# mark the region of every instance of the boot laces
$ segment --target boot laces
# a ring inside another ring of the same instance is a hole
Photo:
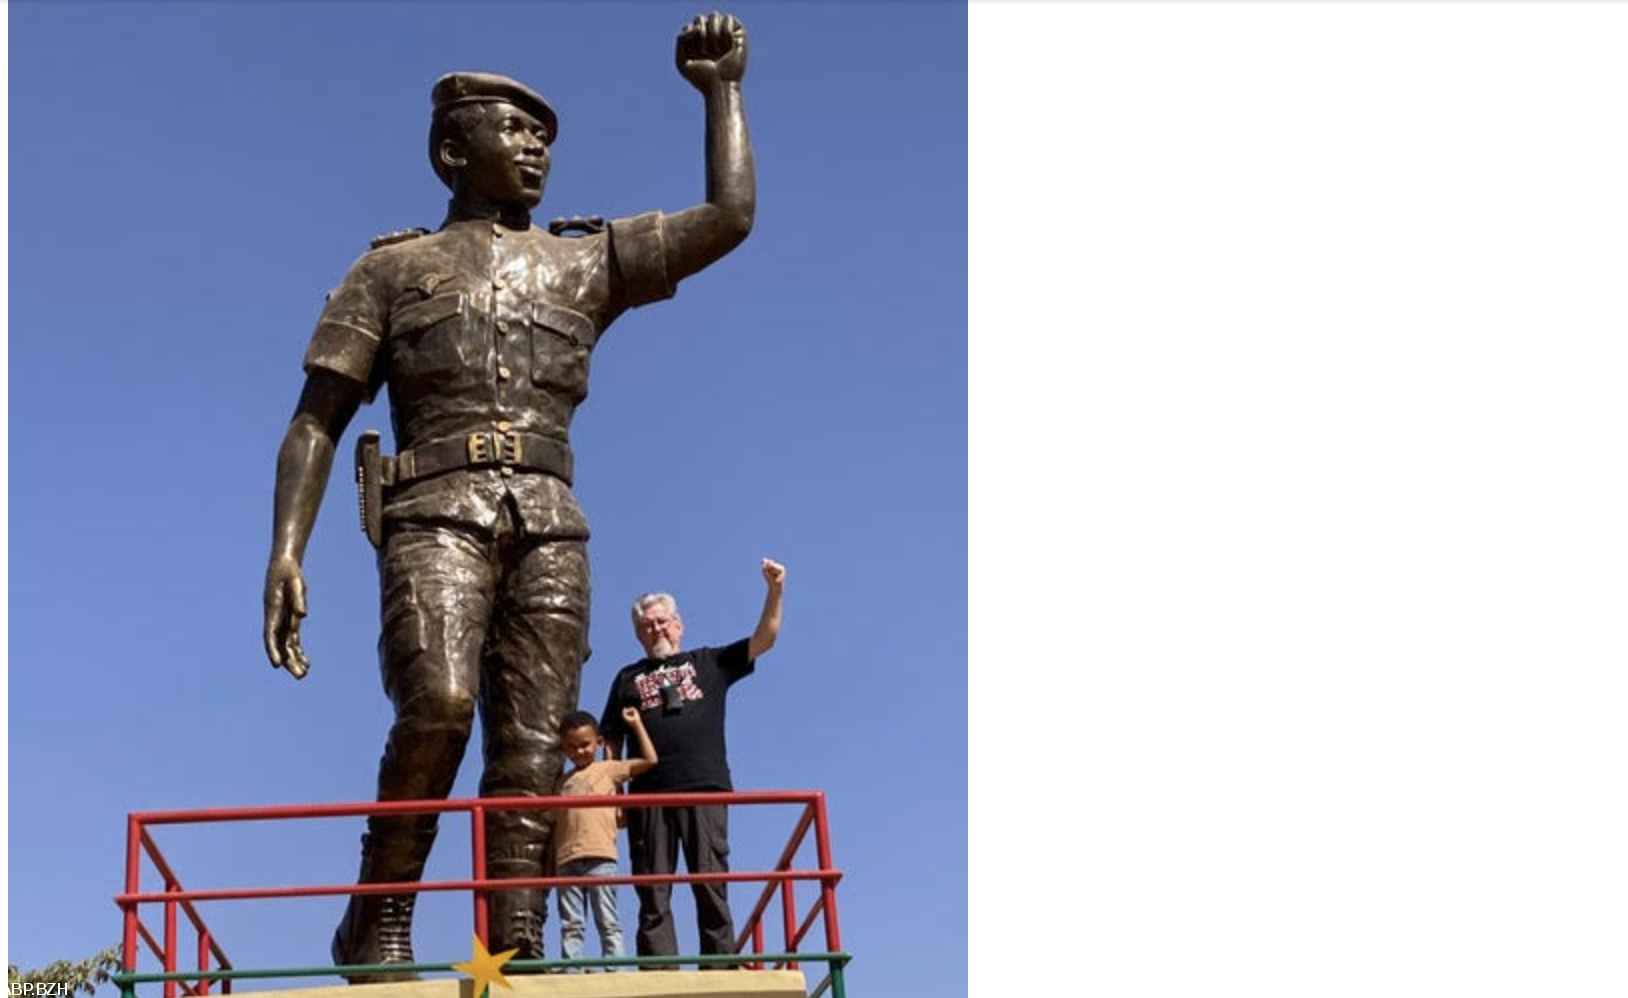
[[[412,914],[417,895],[387,895],[381,898],[377,935],[381,963],[405,962],[410,963],[415,962],[411,940]]]
[[[512,929],[510,944],[520,949],[519,959],[541,959],[543,955],[542,939],[543,917],[540,912],[526,909],[511,912],[510,925]]]

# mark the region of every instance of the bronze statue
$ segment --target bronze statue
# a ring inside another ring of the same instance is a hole
[[[411,230],[378,238],[329,296],[305,354],[305,385],[277,456],[273,541],[264,590],[265,647],[271,663],[301,679],[310,667],[298,633],[308,605],[301,563],[341,436],[361,404],[388,384],[397,455],[379,455],[376,435],[365,434],[357,447],[364,527],[378,550],[382,627],[379,664],[396,716],[379,765],[378,799],[444,799],[452,787],[478,706],[484,735],[483,796],[552,795],[562,767],[558,723],[576,704],[589,620],[588,527],[571,493],[570,419],[587,392],[588,358],[596,340],[624,309],[671,297],[677,282],[726,254],[747,236],[754,222],[755,176],[740,87],[748,55],[745,28],[736,18],[713,12],[684,26],[675,43],[678,71],[705,96],[707,202],[669,216],[656,211],[613,221],[574,219],[538,229],[529,218],[542,196],[558,121],[544,98],[516,80],[485,73],[450,73],[433,86],[429,157],[452,196],[439,231]],[[353,897],[333,938],[333,958],[340,964],[411,963],[412,895]],[[419,879],[437,828],[434,817],[370,818],[362,843],[360,883]],[[488,876],[540,877],[549,829],[545,817],[535,812],[489,816]],[[541,958],[542,892],[514,889],[490,896],[491,948]]]

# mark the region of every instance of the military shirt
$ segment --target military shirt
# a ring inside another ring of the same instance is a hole
[[[601,333],[625,309],[672,296],[674,289],[665,269],[662,214],[652,212],[611,222],[605,230],[578,237],[560,237],[534,226],[521,231],[487,219],[449,220],[438,232],[381,246],[363,255],[329,296],[305,356],[305,371],[326,370],[356,383],[370,402],[381,387],[388,386],[397,450],[492,430],[537,434],[567,444],[573,410],[587,395],[589,356]],[[587,538],[587,525],[565,481],[539,471],[504,474],[496,467],[463,469],[414,481],[386,492],[384,520],[445,519],[488,528],[500,514],[506,497],[513,496],[527,532],[554,538]]]

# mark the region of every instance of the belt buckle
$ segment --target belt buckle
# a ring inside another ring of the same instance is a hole
[[[511,432],[506,433],[494,433],[493,438],[497,461],[501,464],[517,464],[521,460],[522,450],[518,434]]]
[[[502,465],[517,464],[522,458],[522,449],[518,434],[511,432],[507,433],[495,432],[478,432],[469,434],[466,440],[466,450],[470,464],[496,463]]]

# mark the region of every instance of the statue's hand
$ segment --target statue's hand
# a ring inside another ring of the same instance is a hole
[[[676,64],[681,75],[704,93],[715,83],[742,80],[747,60],[747,39],[744,25],[733,16],[714,12],[709,15],[699,15],[679,32],[676,44]]]
[[[297,679],[303,678],[309,670],[309,662],[301,646],[299,634],[300,620],[307,614],[306,585],[299,565],[293,558],[275,557],[268,563],[264,595],[264,642],[266,653],[273,667],[285,668]]]

